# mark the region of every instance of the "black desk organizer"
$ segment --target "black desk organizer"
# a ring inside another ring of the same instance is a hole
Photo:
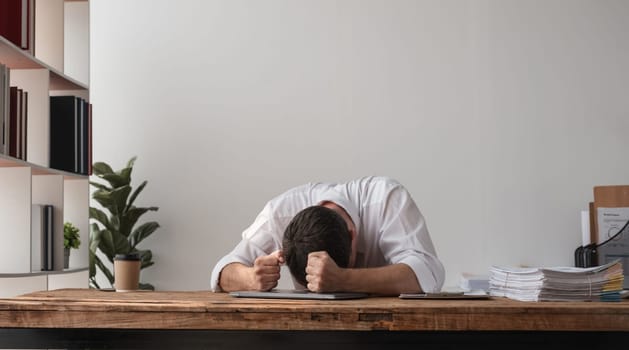
[[[590,244],[586,246],[581,246],[576,249],[574,255],[576,267],[591,267],[605,264],[617,259],[620,260],[623,267],[624,280],[623,289],[629,289],[629,222],[627,222],[619,232],[601,244]]]

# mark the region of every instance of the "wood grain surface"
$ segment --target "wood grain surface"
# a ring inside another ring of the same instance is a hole
[[[250,330],[317,330],[468,331],[540,330],[545,331],[629,331],[629,302],[610,303],[594,302],[521,302],[500,298],[485,300],[404,300],[393,297],[374,297],[365,299],[329,301],[309,300],[285,300],[234,298],[227,294],[204,291],[146,292],[142,291],[121,293],[88,289],[65,289],[32,293],[10,299],[0,299],[0,328],[60,328],[157,329]]]

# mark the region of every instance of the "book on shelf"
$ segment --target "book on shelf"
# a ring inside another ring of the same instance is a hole
[[[31,214],[31,272],[44,271],[49,271],[54,270],[54,261],[55,257],[54,250],[54,208],[52,205],[38,204],[33,204]]]
[[[0,136],[1,140],[0,145],[0,153],[6,154],[7,145],[9,129],[8,128],[9,117],[10,93],[10,69],[4,64],[0,63]]]
[[[77,111],[78,116],[77,141],[76,149],[77,151],[76,164],[75,166],[80,174],[88,174],[87,164],[88,162],[88,142],[89,132],[88,128],[89,124],[89,104],[83,99],[79,99],[79,108]]]
[[[9,89],[9,109],[8,118],[5,118],[4,128],[8,131],[5,141],[5,146],[4,153],[12,157],[24,160],[26,160],[27,128],[28,112],[28,92],[16,86],[11,86]]]
[[[9,119],[9,141],[7,154],[10,156],[15,157],[17,156],[17,141],[19,113],[19,106],[21,106],[20,96],[22,91],[18,87],[12,86],[10,89],[10,96]]]
[[[44,237],[46,228],[44,224],[44,205],[34,204],[33,203],[31,213],[31,271],[35,272],[43,270],[43,258],[45,249],[44,244]]]
[[[92,121],[92,113],[93,109],[92,104],[88,104],[88,120],[87,129],[88,127],[87,133],[88,137],[87,142],[87,175],[93,175],[93,144]]]
[[[91,111],[90,104],[83,99],[75,96],[50,96],[50,167],[57,169],[84,175],[89,175],[91,172],[91,162],[92,158],[91,151]]]
[[[44,233],[43,237],[44,243],[43,242],[42,261],[43,261],[42,270],[49,271],[54,270],[54,262],[56,258],[54,252],[55,251],[54,246],[55,241],[54,236],[54,207],[51,205],[44,205],[44,215],[43,219],[44,223]]]
[[[34,6],[34,0],[2,0],[0,3],[0,35],[4,37],[21,49],[28,50],[32,55],[34,52],[34,15],[35,11]]]
[[[23,90],[21,98],[20,115],[19,114],[20,131],[18,135],[18,141],[19,139],[18,148],[18,154],[17,158],[27,161],[27,143],[28,127],[28,92]]]
[[[41,271],[43,266],[42,263],[42,259],[44,248],[43,244],[44,226],[44,222],[43,218],[44,214],[44,207],[33,203],[31,213],[31,272]]]
[[[490,270],[490,295],[495,296],[500,296],[522,301],[620,301],[624,277],[622,263],[617,260],[604,265],[589,268],[567,267],[544,267],[540,268],[530,267],[526,268],[518,267],[492,266]]]

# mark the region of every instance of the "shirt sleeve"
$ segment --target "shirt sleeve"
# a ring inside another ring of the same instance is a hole
[[[267,204],[250,227],[248,227],[242,234],[242,239],[231,252],[220,259],[213,269],[211,276],[210,285],[211,290],[215,292],[222,291],[219,284],[220,274],[225,266],[232,263],[240,263],[247,266],[252,266],[257,257],[269,254],[276,250],[281,248],[281,235],[283,232],[276,222],[279,220],[272,216],[273,211],[270,204]]]
[[[211,279],[211,291],[218,292],[222,291],[219,284],[220,274],[225,266],[232,263],[240,263],[247,266],[252,266],[257,256],[265,255],[265,252],[250,241],[246,239],[242,239],[238,244],[231,252],[219,260],[219,261],[215,266],[212,272]]]
[[[414,272],[422,290],[426,292],[435,292],[441,290],[445,277],[444,267],[438,258],[430,237],[424,218],[410,195],[405,188],[398,184],[388,193],[384,208],[382,232],[379,243],[380,248],[386,260],[391,264],[403,263],[409,266]]]

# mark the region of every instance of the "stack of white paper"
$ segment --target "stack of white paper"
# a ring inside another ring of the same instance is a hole
[[[624,279],[622,265],[618,260],[604,265],[588,268],[564,267],[534,268],[503,267],[493,266],[490,270],[490,295],[495,296],[500,296],[523,301],[619,301]]]

